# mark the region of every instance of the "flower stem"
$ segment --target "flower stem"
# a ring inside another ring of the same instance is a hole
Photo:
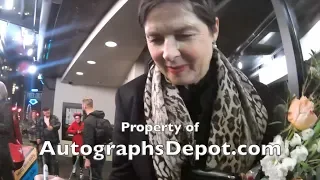
[[[305,83],[303,84],[302,91],[302,95],[303,97],[306,92],[306,88],[307,89],[310,83],[308,82],[310,77],[310,73],[308,73]]]
[[[310,96],[311,97],[313,97],[314,93],[316,93],[319,87],[320,87],[320,83],[319,83]]]

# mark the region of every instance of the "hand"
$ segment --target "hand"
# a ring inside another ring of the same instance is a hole
[[[41,140],[39,139],[37,139],[37,144],[40,144],[41,142]]]
[[[85,165],[83,166],[87,169],[90,168],[91,164],[89,159],[86,159],[85,161]]]
[[[77,133],[80,134],[81,134],[82,131],[78,130]]]
[[[255,179],[251,176],[247,176],[246,174],[242,173],[240,175],[242,180],[252,180]]]
[[[53,131],[53,127],[51,126],[50,125],[47,129],[51,131],[52,129]]]

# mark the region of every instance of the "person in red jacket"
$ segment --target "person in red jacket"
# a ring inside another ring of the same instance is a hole
[[[80,178],[82,178],[83,174],[84,161],[83,157],[80,153],[80,149],[83,144],[83,141],[82,132],[84,128],[84,124],[81,120],[82,115],[80,114],[82,113],[76,113],[73,115],[75,120],[74,121],[69,127],[67,131],[67,133],[72,134],[73,136],[72,142],[79,146],[74,151],[79,153],[79,156],[75,156],[75,155],[72,156],[73,168],[72,172],[74,176],[76,173],[76,165],[75,163],[77,158],[79,158],[80,172]]]

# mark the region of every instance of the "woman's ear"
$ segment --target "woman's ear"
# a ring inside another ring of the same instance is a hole
[[[215,20],[216,22],[213,28],[213,42],[216,42],[218,38],[219,32],[219,19],[217,16]]]

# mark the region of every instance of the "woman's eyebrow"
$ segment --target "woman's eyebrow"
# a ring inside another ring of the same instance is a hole
[[[199,31],[198,28],[194,27],[196,26],[186,25],[188,26],[185,26],[178,28],[175,30],[173,31],[176,33],[182,33],[186,31]]]
[[[192,31],[199,32],[199,29],[194,26],[190,25],[186,25],[184,26],[180,26],[182,27],[175,28],[173,32],[177,34],[182,33],[188,31]],[[160,31],[156,29],[158,28],[156,28],[151,30],[147,32],[146,31],[146,36],[149,37],[151,36],[152,37],[160,36],[162,34],[158,32]]]

